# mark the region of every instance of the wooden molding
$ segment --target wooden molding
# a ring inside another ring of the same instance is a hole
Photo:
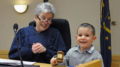
[[[8,54],[9,50],[0,50],[0,58],[3,58],[8,59]]]
[[[112,55],[112,66],[110,67],[120,67],[120,55]]]

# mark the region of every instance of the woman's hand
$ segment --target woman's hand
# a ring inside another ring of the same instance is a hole
[[[33,53],[36,53],[34,54],[38,53],[42,53],[46,51],[46,48],[40,43],[33,43],[32,48]]]

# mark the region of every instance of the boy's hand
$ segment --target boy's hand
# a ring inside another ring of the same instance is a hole
[[[57,58],[54,58],[54,57],[50,60],[50,64],[55,65],[57,64]]]

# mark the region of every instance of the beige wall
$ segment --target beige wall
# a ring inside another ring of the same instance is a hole
[[[95,46],[97,50],[100,50],[100,35],[99,37],[100,33],[100,0],[48,0],[55,6],[56,10],[55,18],[64,18],[68,20],[70,24],[71,30],[72,43],[72,47],[76,45],[76,41],[74,35],[75,37],[77,26],[83,22],[88,22],[94,25],[96,29],[97,40],[94,43]],[[31,21],[33,20],[34,10],[36,5],[42,1],[43,0],[27,0],[31,2],[29,2],[29,7],[26,13],[22,14],[18,14],[18,13],[14,11],[12,3],[12,0],[0,0],[0,29],[1,33],[0,34],[0,49],[9,49],[11,45],[14,35],[13,28],[12,28],[14,23],[18,23],[19,24],[19,28],[23,27],[28,25],[29,21]],[[120,21],[119,19],[120,15],[120,8],[118,8],[120,0],[110,0],[110,8],[111,12],[112,20],[115,20],[117,22],[117,25],[115,26],[111,26],[112,28],[112,50],[114,54],[120,54],[119,50],[118,52],[120,46],[119,44],[119,40],[120,36],[117,35],[120,34],[120,31],[118,31],[118,27],[120,30],[120,23],[118,23]]]
[[[111,15],[111,19],[112,21],[116,21],[116,25],[115,26],[111,26],[112,34],[111,32],[112,36],[111,35],[112,38],[112,50],[114,54],[120,54],[120,50],[119,52],[120,48],[120,30],[119,32],[120,28],[120,0],[110,0],[110,7]]]

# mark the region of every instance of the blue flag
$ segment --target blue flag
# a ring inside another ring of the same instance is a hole
[[[109,7],[109,0],[101,0],[101,17],[100,15],[101,23],[101,27],[100,38],[101,50],[101,54],[103,58],[104,66],[107,67],[111,67],[111,34],[110,25],[111,21]]]

